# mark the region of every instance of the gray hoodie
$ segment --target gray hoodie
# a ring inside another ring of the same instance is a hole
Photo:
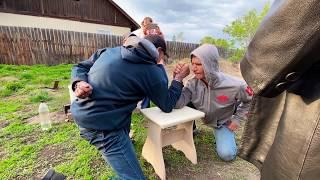
[[[189,80],[184,88],[180,97],[176,105],[176,108],[181,108],[191,102],[199,110],[205,112],[206,116],[202,121],[209,126],[214,127],[218,127],[231,121],[239,122],[245,116],[248,111],[251,99],[252,99],[252,91],[243,80],[220,72],[218,62],[219,56],[217,48],[214,45],[204,44],[193,51],[191,54],[199,58],[204,69],[205,77],[208,83],[208,86],[201,80],[196,79],[195,77]],[[235,113],[236,105],[240,103]]]

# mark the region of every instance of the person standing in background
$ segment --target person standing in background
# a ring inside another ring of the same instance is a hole
[[[163,33],[162,33],[158,24],[153,23],[153,21],[151,17],[145,17],[142,22],[141,24],[141,28],[137,30],[130,33],[130,36],[134,35],[140,38],[144,38],[146,36],[151,34],[160,36],[164,39]],[[146,97],[142,101],[138,102],[138,103],[137,107],[140,109],[150,108],[150,99]],[[168,56],[169,55],[165,54],[163,61],[157,62],[163,65],[167,62]],[[130,135],[133,136],[133,134]]]
[[[132,32],[132,34],[134,34],[139,37],[142,38],[146,35],[147,35],[146,33],[146,29],[149,24],[153,23],[153,19],[150,17],[145,17],[141,23],[141,28],[138,29]]]

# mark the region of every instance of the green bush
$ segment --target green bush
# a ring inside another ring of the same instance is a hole
[[[235,63],[236,62],[240,62],[244,56],[245,54],[245,49],[238,49],[240,48],[236,49],[235,54],[234,52],[233,56],[229,57],[228,60],[230,60],[230,61]]]

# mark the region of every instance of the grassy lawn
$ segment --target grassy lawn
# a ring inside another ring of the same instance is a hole
[[[45,65],[27,66],[0,65],[0,149],[0,179],[32,179],[43,176],[48,169],[52,168],[66,175],[68,179],[107,179],[114,176],[114,172],[105,163],[95,148],[80,138],[78,129],[73,122],[65,122],[63,114],[63,105],[69,103],[69,97],[67,85],[70,83],[70,72],[73,65],[43,66]],[[204,126],[197,122],[200,129],[200,134],[195,137],[195,141],[198,157],[198,164],[194,165],[184,157],[183,153],[175,150],[171,147],[164,148],[164,156],[167,174],[168,179],[247,179],[250,175],[257,175],[257,170],[251,165],[239,159],[230,163],[226,163],[219,160],[214,149],[214,139],[212,135],[212,130]],[[132,127],[135,133],[135,147],[139,160],[147,179],[158,179],[151,165],[144,160],[141,156],[142,147],[146,137],[146,123],[142,115],[138,113],[133,113],[133,123]],[[52,120],[55,122],[49,131],[42,131],[39,124],[32,121],[37,115],[38,107],[41,101],[47,102],[51,113]],[[59,89],[54,91],[44,87],[52,87],[55,80],[60,80]]]

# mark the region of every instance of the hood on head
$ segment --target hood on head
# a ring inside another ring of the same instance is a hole
[[[149,41],[145,39],[137,37],[138,36],[129,36],[124,43],[121,52],[122,58],[127,61],[134,63],[149,63],[156,64],[159,57],[159,54],[157,48]]]
[[[204,71],[205,77],[209,84],[210,84],[214,83],[218,81],[218,73],[220,72],[219,65],[218,61],[220,57],[219,56],[218,50],[215,45],[209,44],[203,44],[191,52],[191,57],[194,56],[198,57],[200,60],[202,64]]]

